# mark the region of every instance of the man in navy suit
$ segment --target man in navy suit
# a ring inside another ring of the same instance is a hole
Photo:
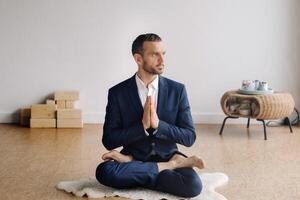
[[[138,71],[134,76],[124,81],[109,89],[105,120],[102,139],[103,145],[110,151],[102,156],[104,162],[100,163],[96,170],[96,177],[99,182],[107,186],[118,188],[124,188],[141,187],[164,192],[183,197],[193,197],[199,195],[202,189],[202,184],[200,178],[192,167],[204,168],[203,160],[196,156],[189,157],[178,151],[176,143],[189,147],[194,144],[196,137],[187,96],[186,90],[183,84],[174,81],[161,76],[164,69],[164,58],[165,52],[161,38],[155,34],[142,34],[136,38],[132,45],[132,54],[138,66]],[[114,149],[119,147],[123,147],[120,153]]]

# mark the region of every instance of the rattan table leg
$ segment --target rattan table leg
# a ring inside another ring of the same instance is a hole
[[[290,121],[288,117],[285,118],[285,119],[287,122],[289,126],[290,132],[291,133],[293,133],[292,127]]]
[[[222,124],[221,129],[219,133],[219,135],[223,135],[222,134],[224,127],[225,124],[227,119],[229,118],[236,119],[240,117],[236,117],[228,116],[226,117],[225,117]]]
[[[250,118],[248,118],[247,124],[247,128],[249,128],[250,122]]]
[[[267,140],[266,128],[265,121],[262,119],[257,119],[257,121],[261,121],[263,123],[264,133],[264,140]]]

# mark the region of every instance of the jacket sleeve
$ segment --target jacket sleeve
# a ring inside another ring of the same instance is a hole
[[[196,139],[196,135],[190,110],[190,107],[189,102],[187,97],[187,93],[185,87],[183,86],[180,97],[179,104],[178,112],[175,125],[171,124],[168,123],[162,120],[159,121],[159,125],[157,133],[154,135],[158,138],[169,140],[182,145],[189,147],[193,145]]]
[[[119,147],[128,145],[137,141],[145,137],[146,137],[142,122],[142,120],[136,122],[129,127],[124,128],[123,125],[121,113],[119,105],[115,95],[113,93],[110,88],[108,95],[108,101],[106,109],[106,113],[105,120],[103,128],[103,133],[102,142],[106,149],[111,150]]]

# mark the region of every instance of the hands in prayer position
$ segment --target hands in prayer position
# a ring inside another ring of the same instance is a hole
[[[155,108],[153,100],[151,96],[147,96],[147,98],[144,107],[144,111],[142,121],[143,125],[145,130],[149,128],[157,129],[159,124],[159,120],[156,112],[156,108]]]

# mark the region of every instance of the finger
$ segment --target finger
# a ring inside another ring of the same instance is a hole
[[[151,95],[151,107],[152,111],[154,107],[155,110],[155,103],[153,97]]]
[[[147,96],[144,106],[144,108],[148,107],[150,105],[150,101],[149,96]]]
[[[156,109],[153,99],[151,101],[151,112],[155,112]]]
[[[154,101],[152,99],[151,104],[151,109],[154,109],[155,107]]]
[[[153,104],[154,104],[153,100],[151,96],[149,96],[149,106],[150,108],[149,109],[151,114],[153,110]]]
[[[151,119],[156,118],[156,111],[154,107],[155,106],[151,106]]]
[[[153,103],[153,99],[152,96],[147,96],[149,97],[150,105],[154,104]]]
[[[149,103],[147,110],[149,118],[150,121],[151,115],[151,105]]]
[[[147,101],[150,106],[151,104],[151,96],[147,96]]]
[[[151,107],[152,101],[151,100],[151,96],[147,97],[148,99],[148,107],[149,113],[151,111]]]

